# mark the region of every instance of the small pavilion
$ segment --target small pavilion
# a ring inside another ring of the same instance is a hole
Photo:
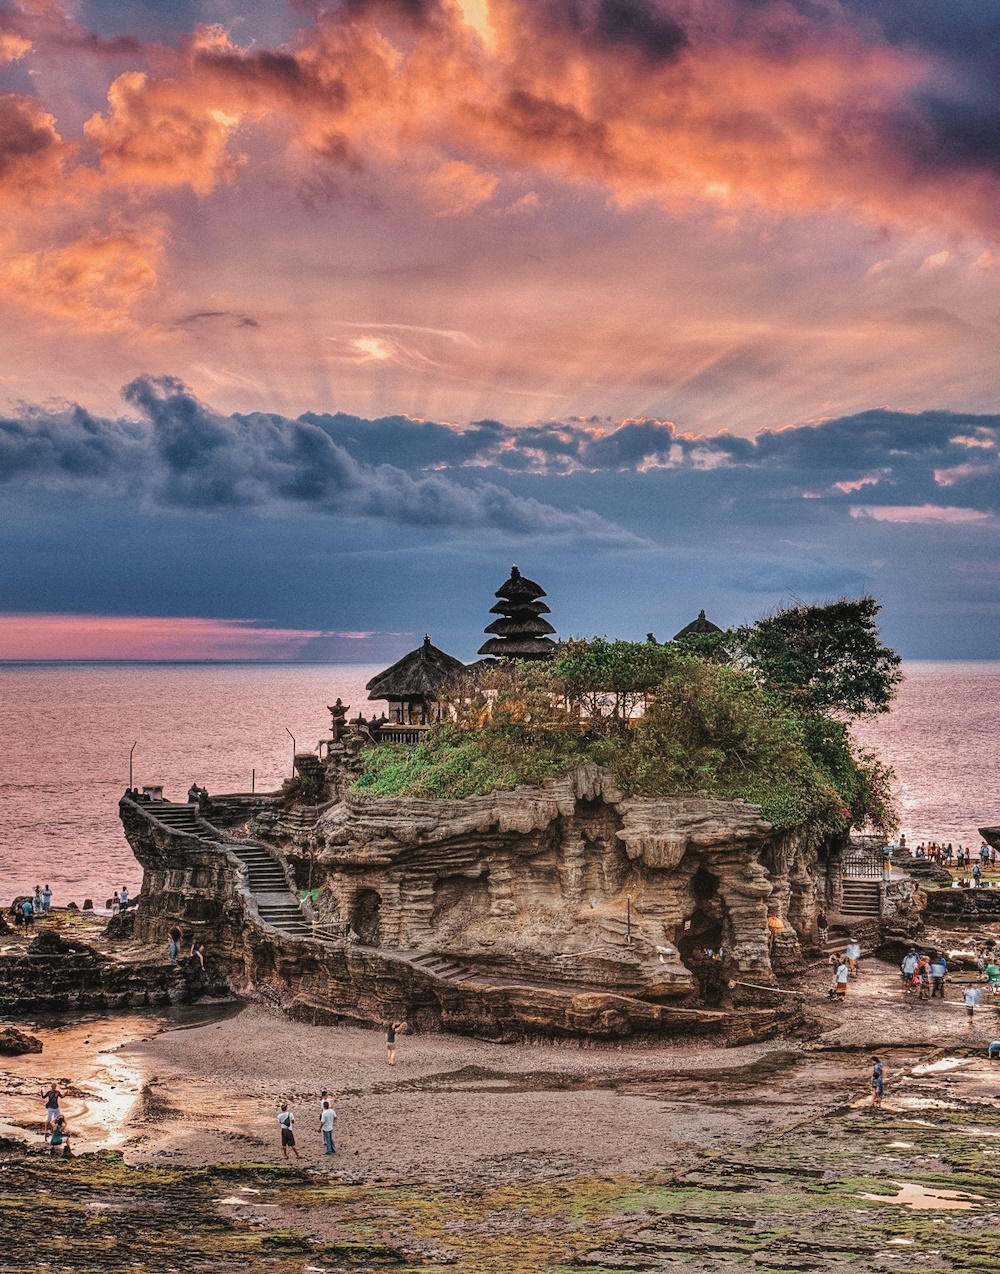
[[[538,584],[520,574],[518,567],[513,565],[509,579],[496,591],[497,603],[489,612],[500,617],[486,627],[485,632],[493,636],[478,650],[480,655],[532,660],[550,659],[557,647],[549,635],[557,631],[541,616],[550,613],[550,609],[541,599],[547,595]]]
[[[391,724],[412,726],[427,725],[445,715],[439,697],[466,668],[462,661],[446,653],[432,644],[429,636],[425,636],[422,645],[370,680],[367,685],[370,700],[389,700],[388,720]]]
[[[723,632],[721,628],[706,618],[706,613],[704,609],[699,611],[698,617],[675,634],[673,640],[677,641],[689,636]]]

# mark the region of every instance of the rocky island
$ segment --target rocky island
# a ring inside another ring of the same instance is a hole
[[[404,1018],[416,1029],[458,1031],[500,1041],[537,1035],[621,1038],[709,1033],[736,1043],[793,1027],[800,1007],[777,983],[802,968],[803,949],[816,948],[818,912],[877,940],[880,924],[914,920],[914,897],[906,878],[885,869],[879,839],[851,840],[851,825],[877,811],[876,772],[856,760],[838,723],[819,712],[801,717],[716,657],[725,635],[702,616],[669,643],[552,643],[543,590],[515,569],[500,590],[484,653],[501,657],[467,669],[429,641],[371,681],[372,698],[389,702],[389,716],[351,721],[338,698],[328,740],[296,758],[296,776],[281,793],[210,796],[195,787],[188,803],[163,801],[161,792],[128,792],[119,805],[126,836],[145,873],[134,933],[145,944],[201,942],[237,994],[267,999],[302,1021],[375,1023]],[[846,622],[871,637],[872,606],[853,615],[795,615],[798,626]],[[693,745],[669,731],[707,731],[709,713],[718,737]],[[887,702],[895,664],[877,644]],[[446,795],[425,794],[436,781]]]

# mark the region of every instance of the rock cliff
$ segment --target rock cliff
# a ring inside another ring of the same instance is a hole
[[[620,1036],[716,1030],[743,1039],[775,1028],[781,1012],[757,1007],[741,1013],[739,983],[773,986],[772,951],[785,967],[799,959],[797,928],[807,934],[814,923],[816,889],[801,846],[777,835],[753,805],[695,795],[656,799],[625,798],[602,768],[589,764],[545,785],[461,800],[376,799],[351,793],[335,756],[330,761],[330,803],[314,807],[288,806],[278,797],[213,798],[196,813],[123,799],[120,810],[128,839],[145,872],[135,937],[163,943],[172,926],[203,942],[238,991],[272,998],[290,1012],[316,1020],[380,1021],[399,1015],[426,1029],[456,1029],[499,1039],[538,1034]],[[266,849],[273,882],[292,881],[310,900],[282,907],[252,883]]]

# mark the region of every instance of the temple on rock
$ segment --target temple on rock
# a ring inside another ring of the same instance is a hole
[[[557,647],[549,635],[556,631],[543,615],[550,613],[550,609],[541,599],[547,595],[538,584],[521,575],[515,564],[509,578],[496,592],[497,604],[492,607],[490,613],[500,617],[486,627],[485,632],[494,635],[478,649],[480,655],[531,660],[550,659]]]
[[[689,636],[723,632],[721,628],[707,619],[705,610],[701,608],[697,618],[675,634],[673,640],[677,641]]]
[[[389,700],[388,719],[395,725],[425,726],[440,718],[443,712],[441,697],[460,674],[466,671],[463,662],[433,645],[426,634],[423,643],[366,684],[370,700]]]

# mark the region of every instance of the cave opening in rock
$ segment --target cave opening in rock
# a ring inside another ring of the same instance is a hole
[[[382,898],[376,890],[366,888],[360,890],[355,898],[351,913],[351,927],[363,944],[373,946],[381,945],[381,933],[380,926]]]
[[[690,910],[676,930],[675,941],[681,960],[694,975],[698,983],[702,998],[707,1003],[718,1003],[724,993],[723,961],[720,953],[724,946],[727,924],[726,908],[718,889],[718,878],[700,863],[689,880],[688,889]]]

